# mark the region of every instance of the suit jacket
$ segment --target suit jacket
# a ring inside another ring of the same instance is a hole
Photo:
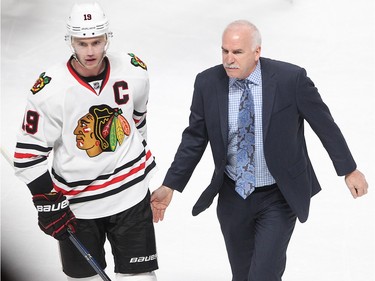
[[[303,68],[287,63],[264,58],[260,58],[261,65],[263,100],[262,114],[264,153],[269,170],[275,179],[279,188],[286,200],[301,222],[306,221],[309,214],[310,198],[321,190],[320,186],[309,158],[306,146],[304,132],[304,124],[306,120],[320,139],[331,159],[338,175],[345,175],[355,170],[356,164],[340,130],[334,121],[327,106],[322,100],[313,82],[307,77],[306,72]],[[182,193],[209,142],[212,152],[215,168],[211,182],[201,195],[193,209],[193,215],[197,215],[209,207],[223,184],[224,171],[227,160],[228,136],[228,103],[229,79],[222,65],[217,65],[198,74],[195,81],[188,127],[183,131],[181,143],[177,151],[173,162],[165,177],[163,184]]]

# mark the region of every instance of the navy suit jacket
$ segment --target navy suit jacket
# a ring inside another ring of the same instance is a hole
[[[264,153],[266,162],[270,172],[275,179],[279,188],[286,200],[301,222],[307,221],[310,203],[310,198],[321,190],[320,186],[309,158],[306,146],[304,132],[304,122],[307,121],[313,130],[320,139],[331,159],[338,175],[345,175],[355,170],[356,164],[340,130],[334,121],[327,106],[322,100],[313,82],[307,77],[306,72],[303,68],[287,63],[264,58],[260,58],[261,65],[263,100],[262,114]],[[178,191],[183,191],[209,143],[212,151],[215,168],[211,182],[202,194],[193,208],[193,215],[197,215],[209,207],[223,184],[225,166],[227,161],[228,135],[228,103],[229,79],[222,65],[218,65],[202,72],[197,75],[195,82],[188,127],[183,131],[181,143],[177,151],[173,162],[165,177],[163,184]]]

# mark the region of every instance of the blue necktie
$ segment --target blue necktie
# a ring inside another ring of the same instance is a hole
[[[250,81],[246,80],[238,80],[237,82],[243,90],[243,94],[242,94],[239,107],[238,122],[237,149],[237,160],[236,173],[237,171],[236,185],[235,189],[240,196],[245,199],[255,190],[255,161],[254,157],[255,151],[255,118],[253,97],[249,85]]]

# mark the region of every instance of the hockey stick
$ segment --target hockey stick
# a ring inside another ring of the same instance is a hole
[[[91,266],[99,275],[104,281],[111,281],[111,280],[104,271],[98,264],[81,242],[80,242],[70,229],[68,227],[69,237],[69,238],[71,241]]]
[[[101,268],[96,261],[91,255],[88,251],[76,237],[71,230],[71,229],[68,228],[69,236],[69,238],[74,245],[79,251],[82,255],[92,267],[104,281],[111,281],[111,280]],[[0,148],[2,155],[8,164],[13,168],[13,164],[12,159],[3,147]]]

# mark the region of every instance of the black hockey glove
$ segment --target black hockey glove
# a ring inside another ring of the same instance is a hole
[[[38,194],[34,195],[32,199],[36,208],[38,212],[38,225],[42,231],[58,240],[63,240],[69,237],[69,234],[67,230],[69,227],[74,233],[77,222],[74,215],[69,207],[69,203],[66,197],[60,192],[55,193]]]

